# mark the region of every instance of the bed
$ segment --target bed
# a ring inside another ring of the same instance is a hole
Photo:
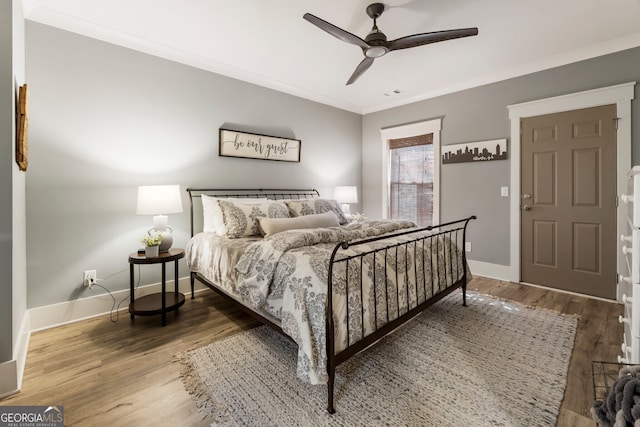
[[[352,356],[365,349],[456,289],[461,288],[462,302],[466,306],[466,285],[471,277],[464,251],[467,225],[476,216],[420,229],[412,221],[390,220],[373,220],[353,221],[345,217],[335,200],[321,198],[317,190],[265,189],[223,189],[189,188],[192,237],[186,248],[186,260],[190,270],[192,299],[196,280],[232,301],[261,322],[291,338],[298,346],[297,376],[302,380],[314,384],[327,383],[328,412],[334,413],[334,387],[336,367]]]

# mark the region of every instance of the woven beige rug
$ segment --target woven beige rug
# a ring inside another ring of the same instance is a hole
[[[287,426],[380,426],[384,425],[431,426],[554,426],[565,390],[567,370],[574,343],[578,319],[545,310],[538,310],[476,294],[468,294],[468,307],[462,307],[460,292],[454,292],[381,342],[338,367],[335,402],[337,413],[330,415],[326,412],[326,385],[307,385],[295,377],[296,346],[289,340],[264,326],[229,337],[177,356],[183,364],[182,379],[205,417],[214,425]]]

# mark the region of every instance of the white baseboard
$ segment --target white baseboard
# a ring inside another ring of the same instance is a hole
[[[477,275],[494,279],[506,281],[510,281],[511,266],[482,262],[480,261],[468,260],[469,267],[471,271],[472,275]]]
[[[29,309],[31,332],[50,328],[95,317],[111,313],[117,310],[128,310],[129,300],[129,289],[112,292],[113,299],[109,294],[103,293],[89,297],[41,307]],[[161,291],[161,283],[156,283],[138,287],[135,291],[135,298]],[[179,289],[188,299],[191,291],[189,277],[179,278]],[[169,279],[166,283],[167,290],[173,289],[174,281]],[[204,289],[203,285],[196,281],[196,290]],[[116,302],[114,307],[114,298]]]

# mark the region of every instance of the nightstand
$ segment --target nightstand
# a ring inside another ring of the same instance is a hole
[[[147,258],[144,253],[133,253],[129,255],[130,273],[130,301],[129,310],[132,320],[138,315],[154,315],[161,314],[162,318],[162,326],[166,326],[166,313],[174,310],[177,312],[179,307],[183,305],[185,301],[184,295],[178,291],[178,260],[185,256],[184,249],[178,248],[171,248],[168,252],[160,253],[158,257],[153,257]],[[135,299],[134,290],[134,264],[161,264],[162,270],[162,292],[151,294]],[[175,266],[174,292],[166,292],[166,264],[173,261]]]

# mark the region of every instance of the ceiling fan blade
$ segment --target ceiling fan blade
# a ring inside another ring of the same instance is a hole
[[[353,83],[373,64],[374,60],[374,58],[369,57],[365,57],[365,59],[358,65],[353,73],[345,85],[349,85]]]
[[[478,34],[478,28],[466,28],[464,29],[458,29],[441,31],[426,33],[412,35],[396,39],[387,43],[387,47],[389,51],[404,49],[458,38],[470,36],[474,36]]]
[[[304,19],[315,25],[319,28],[323,30],[337,38],[345,42],[359,46],[364,49],[368,48],[369,46],[364,40],[359,37],[340,28],[309,13],[305,13],[303,16]]]

